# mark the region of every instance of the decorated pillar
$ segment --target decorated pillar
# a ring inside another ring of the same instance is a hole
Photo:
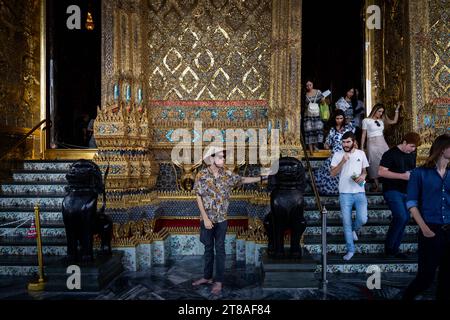
[[[301,157],[302,148],[300,140],[301,108],[301,64],[302,0],[293,0],[289,1],[273,1],[272,18],[271,74],[270,75],[271,80],[270,95],[269,126],[280,129],[280,150],[282,155],[288,156]]]
[[[418,150],[419,159],[423,159],[427,156],[432,143],[438,135],[449,132],[450,124],[450,99],[449,94],[450,84],[448,80],[449,76],[448,55],[448,35],[449,31],[448,20],[448,9],[445,1],[431,0],[427,1],[411,0],[408,4],[408,16],[409,50],[410,62],[408,68],[408,90],[410,94],[408,98],[413,108],[412,126],[414,131],[419,133],[423,141],[423,145]]]

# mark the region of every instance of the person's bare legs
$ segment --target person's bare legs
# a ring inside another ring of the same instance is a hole
[[[212,284],[214,280],[210,279],[200,278],[202,279],[197,280],[192,283],[192,286],[198,286],[204,284]]]
[[[215,295],[217,295],[221,293],[222,287],[222,283],[220,282],[215,282],[212,287],[211,293]]]

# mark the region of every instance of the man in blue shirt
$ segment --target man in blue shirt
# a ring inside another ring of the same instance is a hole
[[[420,228],[418,246],[418,272],[416,277],[406,290],[403,298],[410,301],[430,286],[433,282],[437,268],[439,267],[438,284],[436,298],[450,300],[450,176],[449,172],[450,152],[450,134],[445,134],[436,138],[430,150],[430,155],[423,166],[412,171],[408,185],[407,206],[412,216]]]

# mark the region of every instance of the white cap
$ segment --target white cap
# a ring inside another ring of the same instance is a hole
[[[204,160],[206,161],[209,157],[215,154],[226,150],[223,147],[215,145],[209,145],[205,150],[204,154],[203,159]]]

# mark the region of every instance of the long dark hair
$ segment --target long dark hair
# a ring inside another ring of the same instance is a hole
[[[354,99],[355,95],[355,88],[352,86],[348,86],[344,88],[347,88],[343,93],[342,97],[345,99],[347,96],[348,91],[349,91],[353,89],[354,93],[351,99],[350,104],[352,105],[353,109],[356,107],[357,103],[358,102]]]
[[[339,109],[335,109],[332,114],[328,123],[329,128],[336,128],[337,123],[336,122],[336,117],[339,116],[343,116],[344,120],[344,121],[342,125],[344,128],[345,124],[345,114],[343,110]]]
[[[377,105],[376,103],[368,116],[368,118],[372,118],[375,113],[380,109],[384,109],[383,115],[382,117],[383,121],[385,119],[385,115],[386,109],[382,103],[377,103]]]
[[[430,149],[429,157],[426,160],[423,166],[423,167],[430,168],[435,168],[436,166],[437,161],[442,154],[444,150],[450,147],[450,134],[443,134],[439,136],[438,136],[433,143]],[[450,161],[449,164],[450,166]],[[449,167],[448,165],[447,168]]]

